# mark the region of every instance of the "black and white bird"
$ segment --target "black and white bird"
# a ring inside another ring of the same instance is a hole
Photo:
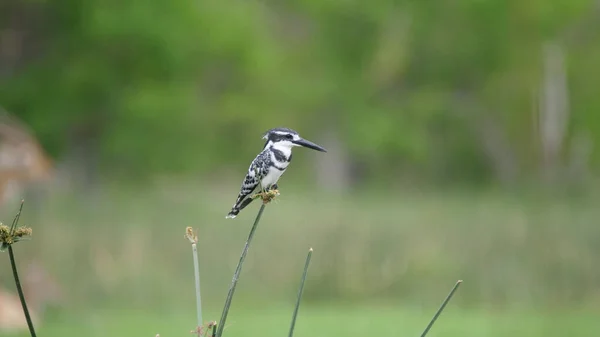
[[[277,189],[277,183],[279,179],[286,170],[292,158],[292,148],[296,146],[302,146],[323,152],[327,152],[324,148],[300,137],[296,131],[288,128],[275,128],[266,132],[263,138],[266,142],[262,150],[252,162],[244,179],[241,186],[241,190],[235,203],[226,218],[235,218],[242,209],[252,202],[251,194],[257,189],[266,191]]]

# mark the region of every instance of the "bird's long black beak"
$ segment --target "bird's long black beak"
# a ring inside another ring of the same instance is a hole
[[[328,151],[324,148],[318,145],[307,140],[301,138],[301,139],[293,142],[298,145],[316,150],[322,152],[326,152]]]

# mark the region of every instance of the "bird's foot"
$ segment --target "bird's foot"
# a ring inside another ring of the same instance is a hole
[[[254,194],[251,198],[254,199],[261,198],[263,202],[263,204],[266,204],[270,202],[280,195],[279,191],[276,189],[270,189],[270,190]]]

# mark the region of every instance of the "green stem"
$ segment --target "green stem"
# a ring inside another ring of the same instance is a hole
[[[247,240],[232,280],[232,281],[225,303],[220,321],[218,323],[218,328],[216,336],[221,337],[225,324],[231,303],[242,268],[242,266],[248,251],[253,237],[259,222],[266,205],[263,203],[257,215],[253,225],[251,229]]]
[[[295,324],[302,296],[308,270],[313,250],[314,249],[310,248],[307,256],[306,260],[299,290],[295,307],[292,318],[292,320],[289,332],[289,337],[292,337],[294,332]]]
[[[36,337],[36,334],[34,328],[27,306],[19,278],[18,274],[12,245],[8,245],[8,250],[13,274],[17,289],[18,293],[22,306],[26,319],[31,336],[32,337]]]
[[[459,286],[462,282],[462,280],[458,280],[450,292],[447,296],[438,310],[422,334],[421,337],[425,337],[428,332],[431,328],[441,313],[444,309],[446,305],[452,297],[455,292]]]

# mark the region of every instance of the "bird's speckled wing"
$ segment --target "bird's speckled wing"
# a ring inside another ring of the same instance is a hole
[[[248,197],[257,187],[264,176],[268,169],[269,153],[266,151],[262,151],[252,162],[242,183],[240,192],[235,203],[226,218],[235,218],[240,211],[244,208],[253,200]]]

